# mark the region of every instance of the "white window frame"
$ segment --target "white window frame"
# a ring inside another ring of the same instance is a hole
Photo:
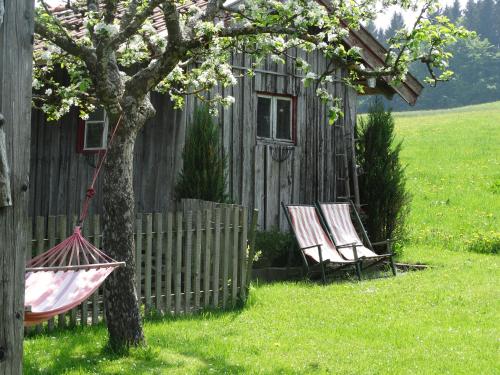
[[[269,140],[286,143],[294,143],[293,124],[293,115],[294,107],[293,98],[288,96],[258,94],[256,98],[266,98],[271,99],[271,103],[270,110],[271,110],[270,123],[271,128],[270,131],[270,137],[256,136],[260,140]],[[290,105],[290,139],[277,138],[277,101],[279,100],[289,101]]]
[[[83,137],[83,151],[97,151],[106,150],[107,146],[108,131],[109,123],[107,114],[105,110],[102,111],[104,116],[102,120],[85,120],[84,132]],[[103,133],[102,142],[100,147],[87,147],[87,136],[88,124],[100,124],[102,123],[104,124],[103,129]]]

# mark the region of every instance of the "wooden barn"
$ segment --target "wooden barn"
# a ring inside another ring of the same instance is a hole
[[[281,65],[268,61],[255,71],[255,77],[240,78],[237,85],[225,90],[224,94],[233,96],[237,100],[231,107],[219,113],[220,132],[228,162],[228,194],[235,203],[260,210],[259,225],[262,230],[275,226],[286,227],[286,220],[280,209],[280,202],[309,203],[319,200],[333,201],[342,196],[350,196],[358,200],[356,167],[353,162],[354,150],[353,129],[355,125],[357,95],[354,90],[340,83],[332,84],[331,89],[336,97],[342,97],[345,116],[333,126],[328,125],[327,108],[316,96],[314,87],[305,88],[302,82],[303,77],[289,64]],[[57,123],[48,123],[42,112],[34,111],[32,119],[30,190],[30,216],[65,215],[78,214],[87,186],[95,167],[96,153],[106,147],[106,136],[110,125],[103,111],[98,111],[86,121],[79,120],[76,110]],[[170,100],[165,96],[155,93],[151,99],[158,113],[142,130],[135,145],[135,171],[134,184],[137,212],[163,212],[174,209],[173,190],[177,176],[182,168],[182,150],[196,101],[188,96],[184,110],[175,110]],[[384,48],[364,28],[351,32],[345,44],[361,46],[366,67],[375,68],[383,64]],[[399,88],[391,88],[383,78],[374,85],[365,83],[367,94],[399,95],[412,106],[423,88],[410,74]],[[295,51],[319,70],[328,63],[322,56]],[[249,66],[251,56],[237,55],[232,60],[233,69],[242,71]],[[98,213],[102,204],[99,186],[90,212]],[[347,73],[339,68],[339,74]]]

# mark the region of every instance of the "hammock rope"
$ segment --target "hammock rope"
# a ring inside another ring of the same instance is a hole
[[[33,258],[26,263],[25,285],[25,315],[24,324],[28,326],[40,323],[77,306],[91,296],[104,281],[117,267],[124,266],[126,262],[118,262],[93,245],[82,236],[81,227],[87,217],[90,204],[92,199],[95,195],[95,184],[104,164],[110,148],[122,119],[121,115],[112,132],[106,150],[99,154],[99,160],[86,193],[79,219],[72,235],[47,251]]]

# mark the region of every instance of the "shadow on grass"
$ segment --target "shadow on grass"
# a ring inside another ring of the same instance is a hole
[[[223,373],[240,374],[248,372],[241,366],[229,363],[223,355],[206,355],[204,341],[182,335],[162,336],[161,341],[153,339],[155,335],[146,333],[147,346],[138,348],[131,348],[128,352],[116,353],[109,350],[106,344],[107,340],[106,326],[102,323],[95,326],[64,328],[57,328],[50,332],[44,331],[42,333],[29,335],[27,341],[28,348],[24,357],[24,374],[61,374],[69,372],[81,374],[109,374],[122,373],[145,374],[163,374],[175,369],[182,370],[185,366],[187,374],[191,372],[187,368],[195,364],[197,368],[194,372],[203,374],[208,373]],[[159,317],[159,314],[144,320],[151,331],[161,332],[161,325],[183,321],[202,321],[222,319],[234,320],[246,307],[241,305],[235,308],[222,310],[213,310],[209,309],[188,315],[168,316]]]

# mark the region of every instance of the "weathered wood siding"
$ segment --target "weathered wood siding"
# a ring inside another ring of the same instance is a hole
[[[34,25],[34,2],[30,0],[19,0],[15,1],[1,1],[0,18],[0,105],[2,141],[0,148],[2,155],[2,169],[0,181],[0,188],[5,194],[0,205],[0,375],[22,375],[23,351],[24,278],[25,253],[30,236],[27,224],[29,152],[30,134],[30,113],[32,70],[32,36]]]
[[[280,208],[280,202],[309,203],[318,200],[334,200],[337,192],[336,180],[335,143],[341,141],[334,127],[328,125],[327,107],[315,96],[315,86],[306,88],[290,63],[281,65],[267,60],[252,78],[240,78],[236,86],[224,89],[224,94],[234,96],[236,101],[230,108],[221,110],[218,119],[221,126],[221,135],[225,151],[228,157],[228,192],[234,202],[260,210],[259,228],[286,227],[286,221]],[[63,215],[78,213],[87,183],[93,170],[94,158],[76,153],[77,123],[76,112],[57,124],[46,124],[42,114],[34,111],[32,129],[33,133],[31,170],[32,184],[30,210],[32,216]],[[193,110],[197,103],[193,97],[187,97],[185,110],[174,110],[171,102],[165,96],[154,94],[152,100],[158,113],[141,131],[135,147],[135,176],[136,212],[162,212],[173,208],[173,186],[182,166],[182,152],[187,128],[191,121]],[[296,99],[296,144],[285,153],[289,156],[280,162],[276,156],[280,153],[278,144],[256,140],[256,113],[258,92],[293,95]],[[330,88],[336,96],[344,98],[347,116],[342,120],[351,129],[355,116],[355,97],[344,84],[335,83]],[[326,67],[326,62],[315,54],[307,54],[297,51],[319,70]],[[233,58],[233,65],[237,72],[250,64],[250,57],[239,55]],[[90,213],[99,213],[102,201],[99,185]]]

